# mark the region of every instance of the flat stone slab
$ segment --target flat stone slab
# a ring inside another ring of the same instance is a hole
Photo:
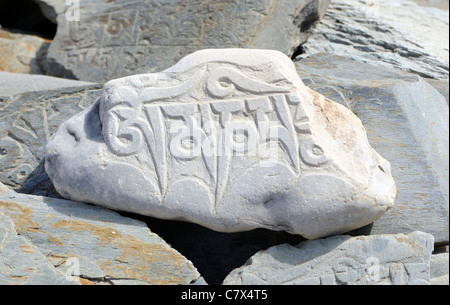
[[[121,216],[115,212],[81,203],[45,197],[21,194],[15,192],[0,183],[0,215],[4,214],[12,220],[15,229],[21,237],[20,242],[11,228],[11,224],[0,222],[0,240],[5,239],[9,243],[16,243],[22,251],[7,246],[6,250],[16,250],[14,261],[16,266],[27,266],[33,263],[30,254],[40,254],[39,259],[33,268],[16,273],[6,268],[7,277],[0,273],[0,284],[3,279],[7,284],[18,283],[29,276],[33,276],[28,283],[47,284],[44,280],[53,276],[56,271],[65,280],[67,275],[71,276],[67,282],[75,282],[83,284],[188,284],[199,279],[200,275],[190,261],[173,249],[157,235],[151,232],[143,222]],[[2,270],[2,263],[7,264],[11,259],[11,252],[4,252],[5,246],[0,242],[0,270]],[[24,277],[21,279],[10,278],[16,274]],[[9,233],[7,237],[4,232]]]
[[[285,244],[269,248],[254,255],[243,267],[236,269],[230,273],[223,283],[225,285],[363,285],[423,285],[430,284],[430,262],[434,240],[432,235],[421,232],[414,232],[407,235],[400,234],[390,235],[380,235],[352,237],[348,236],[335,236],[324,239],[302,242],[295,246]]]
[[[45,146],[51,136],[62,123],[70,117],[78,113],[94,103],[101,93],[102,85],[87,85],[80,83],[75,87],[67,87],[43,91],[36,91],[4,96],[0,93],[0,182],[24,193],[31,193],[38,195],[57,197],[59,196],[54,189],[44,169],[44,162]],[[34,88],[34,84],[42,85],[43,77],[37,77],[36,83],[32,80],[28,82],[31,87],[25,83],[24,87]],[[19,79],[22,77],[14,74],[13,78]],[[56,86],[66,81],[52,83]],[[50,86],[45,79],[45,86]],[[67,82],[74,84],[72,80]]]
[[[95,82],[104,82],[120,77],[143,73],[156,72],[168,68],[178,62],[184,56],[197,50],[208,48],[227,48],[231,47],[273,49],[281,51],[291,56],[296,48],[308,38],[311,25],[322,16],[330,0],[293,0],[277,1],[273,0],[255,1],[230,1],[172,0],[168,1],[120,0],[79,0],[79,8],[72,4],[68,7],[73,13],[73,18],[62,12],[57,18],[58,31],[49,49],[45,62],[46,74],[63,77]],[[41,1],[58,11],[59,1]]]
[[[59,194],[73,200],[92,203],[114,209],[167,219],[190,221],[218,231],[235,232],[262,228],[299,234],[307,238],[315,238],[355,229],[373,222],[393,205],[396,190],[388,162],[371,148],[360,120],[346,108],[327,99],[306,87],[299,78],[290,59],[279,51],[246,49],[214,49],[198,51],[186,57],[173,67],[159,73],[138,75],[110,81],[105,85],[102,95],[94,105],[62,124],[48,142],[45,158],[46,170]]]
[[[64,273],[59,272],[45,257],[35,246],[17,232],[12,220],[0,211],[0,285],[40,285],[44,284],[51,285],[75,284],[79,282],[68,274],[67,278]]]
[[[77,87],[82,86],[95,85],[93,83],[77,81],[65,79],[42,75],[34,75],[18,73],[0,72],[0,96],[10,96],[28,92],[39,91],[47,91],[61,88],[70,87]]]
[[[407,233],[418,230],[432,234],[437,242],[448,242],[449,238],[449,108],[443,96],[419,76],[394,70],[362,63],[344,57],[323,53],[311,56],[296,63],[297,71],[306,85],[327,97],[346,106],[360,118],[366,130],[369,141],[378,152],[390,161],[392,173],[397,187],[397,196],[394,207],[375,222],[372,228],[372,234],[384,234]]]

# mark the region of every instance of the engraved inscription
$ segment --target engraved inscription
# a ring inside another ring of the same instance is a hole
[[[196,0],[190,1],[188,6],[184,1],[176,0],[165,1],[159,0],[131,2],[127,0],[105,1],[100,4],[84,1],[79,21],[75,21],[64,19],[59,22],[62,29],[58,35],[53,56],[64,66],[73,70],[78,77],[84,79],[92,77],[91,81],[108,80],[129,75],[160,70],[173,64],[187,54],[203,47],[240,47],[250,45],[258,25],[262,23],[273,8],[271,1],[241,1],[237,4],[229,1],[211,1],[207,2]]]
[[[183,103],[168,103],[156,102],[163,97],[170,100],[169,91],[174,96],[180,96],[191,88],[194,83],[177,85],[175,90],[161,90],[157,94],[153,88],[144,89],[140,95],[129,89],[123,89],[122,95],[133,100],[118,100],[108,110],[103,118],[103,131],[107,146],[114,155],[121,156],[129,156],[144,152],[150,156],[156,173],[161,195],[165,194],[168,184],[168,160],[177,160],[178,164],[188,162],[202,162],[208,174],[210,185],[217,201],[222,197],[227,185],[233,157],[243,157],[285,163],[290,166],[295,173],[300,174],[302,166],[320,167],[328,162],[325,150],[312,140],[308,116],[298,97],[291,93],[280,94],[272,92],[287,90],[280,87],[265,84],[255,81],[245,88],[230,77],[222,78],[214,76],[214,81],[226,80],[234,89],[242,91],[246,94],[253,92],[250,88],[254,86],[272,93],[265,95],[254,95],[223,101],[222,97],[231,94],[228,90],[213,92],[209,100]],[[228,88],[225,84],[220,86]]]

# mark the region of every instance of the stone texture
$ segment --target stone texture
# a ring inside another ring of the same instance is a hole
[[[78,201],[94,203],[109,208],[162,218],[186,220],[223,232],[235,232],[263,228],[299,234],[307,238],[314,238],[351,230],[373,222],[392,206],[395,196],[395,186],[391,176],[389,163],[371,148],[360,120],[346,108],[308,89],[300,80],[290,59],[279,51],[244,49],[215,49],[199,51],[187,56],[176,65],[160,73],[133,76],[111,81],[106,84],[101,97],[94,105],[62,124],[48,142],[45,158],[46,170],[56,189],[63,197]]]
[[[449,105],[449,80],[443,80],[427,79],[423,79],[426,81],[442,94],[445,98],[447,102],[447,105]]]
[[[431,277],[430,282],[433,285],[449,285],[449,254],[447,251],[446,253],[434,254],[432,255],[430,265],[430,273]]]
[[[414,1],[406,0],[393,1],[389,0],[368,1],[350,0],[334,0],[327,10],[326,14],[314,30],[310,38],[303,46],[306,56],[321,52],[326,52],[349,57],[361,62],[369,63],[379,66],[393,67],[411,72],[424,77],[449,80],[449,10],[428,6],[421,6]]]
[[[22,192],[55,197],[59,196],[54,189],[44,169],[44,160],[45,146],[51,135],[66,120],[94,103],[101,93],[101,85],[84,85],[75,87],[63,88],[46,91],[39,91],[27,92],[11,96],[0,96],[0,182]],[[30,81],[22,87],[24,88],[44,85],[48,87],[50,78],[43,81],[44,77],[40,76],[38,81]],[[9,90],[15,90],[19,88],[12,86]],[[24,79],[20,75],[16,79]],[[56,81],[52,84],[63,83]]]
[[[41,75],[35,75],[16,73],[0,72],[0,96],[7,96],[16,95],[22,93],[37,91],[48,91],[61,88],[68,87],[75,87],[93,85],[93,83],[77,81],[53,77]]]
[[[307,86],[327,97],[346,106],[360,118],[367,132],[368,139],[374,149],[390,161],[392,173],[397,187],[397,196],[394,207],[375,222],[372,228],[372,234],[397,233],[408,233],[417,230],[433,234],[437,242],[448,242],[449,188],[449,108],[444,98],[425,81],[416,75],[406,73],[362,63],[343,57],[327,54],[316,54],[296,63],[297,71]]]
[[[0,285],[40,285],[44,284],[51,285],[76,284],[76,281],[71,281],[72,278],[67,279],[64,274],[56,270],[39,250],[25,238],[19,235],[15,228],[14,224],[11,219],[0,212]]]
[[[85,284],[188,284],[199,279],[200,275],[190,261],[173,249],[158,236],[150,231],[144,223],[120,215],[111,211],[81,203],[30,195],[18,194],[0,183],[0,212],[9,217],[14,223],[14,227],[20,237],[11,231],[11,224],[1,222],[0,237],[4,239],[4,232],[11,232],[6,238],[7,243],[6,250],[16,249],[7,245],[8,243],[16,243],[22,251],[14,252],[16,265],[25,267],[35,261],[23,256],[35,253],[40,255],[41,266],[36,272],[37,277],[32,283],[43,284],[46,277],[51,277],[54,270],[63,275],[70,274],[77,277],[78,283]],[[7,275],[28,277],[34,274],[33,269],[17,273],[7,270]],[[4,245],[0,255],[0,269],[3,261],[8,265],[12,253],[3,251]],[[7,284],[19,282],[14,278],[5,278]],[[0,276],[1,283],[3,273]]]
[[[335,236],[324,239],[302,242],[296,246],[286,245],[275,246],[256,254],[243,266],[235,270],[224,280],[223,284],[228,285],[290,285],[422,285],[429,284],[430,278],[430,261],[433,248],[433,239],[432,235],[420,232],[414,232],[407,235],[400,234],[351,237],[347,236]]]
[[[104,82],[124,76],[160,71],[173,65],[186,55],[200,49],[211,48],[227,48],[232,47],[272,49],[279,50],[290,56],[299,44],[303,43],[308,37],[311,26],[324,12],[330,0],[295,0],[277,1],[273,0],[255,1],[208,1],[192,0],[188,1],[172,0],[168,1],[156,0],[149,1],[139,0],[135,1],[121,0],[114,1],[102,0],[80,0],[80,22],[69,20],[64,13],[57,17],[58,32],[50,48],[46,61],[46,74],[95,82]]]
[[[4,30],[0,28],[0,71],[8,72],[21,73],[43,74],[43,72],[40,61],[45,55],[51,41],[38,37],[38,36],[14,33]]]
[[[411,0],[422,6],[428,7],[432,7],[439,8],[445,10],[449,10],[449,0]]]

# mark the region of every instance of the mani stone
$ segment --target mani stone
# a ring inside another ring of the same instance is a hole
[[[121,77],[143,73],[156,72],[166,69],[177,63],[184,56],[197,50],[208,48],[243,48],[276,49],[291,57],[296,48],[307,39],[313,24],[323,15],[330,0],[271,0],[251,1],[239,0],[235,1],[191,0],[114,0],[79,0],[79,11],[74,3],[66,6],[67,13],[60,9],[58,1],[53,5],[60,13],[57,17],[58,31],[49,49],[44,65],[47,75],[97,82],[104,82]],[[40,1],[52,5],[50,0]]]
[[[216,231],[235,232],[262,228],[299,234],[307,238],[315,238],[348,231],[372,223],[393,206],[396,190],[388,162],[370,147],[361,121],[346,108],[323,97],[304,85],[295,70],[293,62],[280,51],[244,49],[215,49],[198,51],[182,59],[177,65],[159,73],[137,75],[110,81],[104,87],[101,97],[90,107],[62,124],[50,139],[45,153],[45,168],[59,194],[71,200],[93,203],[109,208],[161,218],[194,222]]]
[[[425,80],[419,76],[388,68],[375,66],[332,54],[321,53],[313,55],[295,63],[299,74],[304,83],[314,90],[334,101],[338,102],[357,114],[366,130],[369,141],[374,149],[390,161],[392,174],[397,186],[397,195],[394,207],[373,224],[371,234],[385,234],[408,233],[414,231],[420,231],[432,234],[437,243],[448,243],[449,239],[449,109],[444,97]]]
[[[116,212],[82,203],[52,198],[17,193],[0,183],[0,284],[28,283],[33,284],[57,284],[61,283],[80,284],[189,284],[199,279],[200,275],[191,262],[171,247],[157,235],[149,230],[145,223],[120,215]]]
[[[430,285],[430,263],[434,240],[432,235],[418,231],[407,234],[360,236],[356,237],[346,236],[335,236],[324,239],[302,242],[295,246],[285,244],[269,248],[256,254],[243,266],[231,272],[224,281],[223,285],[366,285]]]

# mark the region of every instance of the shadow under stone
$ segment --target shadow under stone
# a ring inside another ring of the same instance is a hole
[[[233,270],[240,267],[246,263],[248,259],[258,252],[273,246],[286,243],[293,245],[297,244],[305,239],[300,236],[291,234],[284,232],[279,232],[263,229],[256,229],[251,231],[235,233],[227,233],[217,232],[196,224],[179,221],[164,220],[127,213],[121,213],[121,215],[140,220],[145,222],[151,231],[159,236],[193,263],[201,275],[209,285],[220,285],[228,274]]]
[[[64,199],[56,190],[51,180],[47,174],[45,170],[44,164],[46,163],[44,158],[39,164],[27,178],[25,182],[24,182],[16,192],[20,193],[41,196],[49,197],[53,198]]]
[[[5,28],[12,32],[35,35],[52,40],[56,34],[57,26],[50,21],[44,16],[39,7],[33,0],[1,0],[0,19],[0,23],[1,27]]]

